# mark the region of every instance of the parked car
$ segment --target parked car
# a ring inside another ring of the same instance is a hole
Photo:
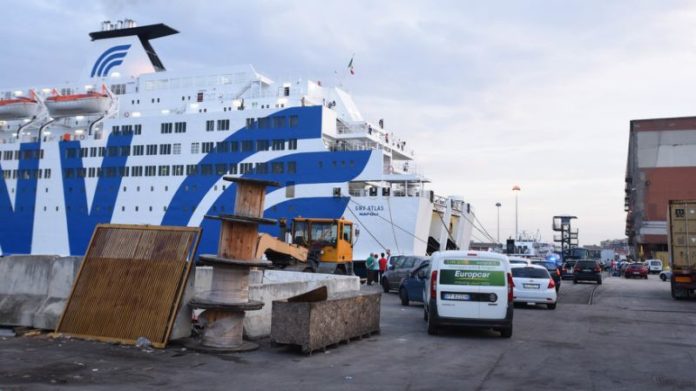
[[[564,279],[571,279],[573,278],[574,268],[576,261],[574,260],[571,260],[564,262],[561,267],[561,278]]]
[[[655,274],[662,272],[663,268],[663,265],[662,260],[658,259],[651,259],[646,261],[648,265],[649,271],[649,273],[657,273]]]
[[[548,309],[552,310],[556,308],[557,298],[556,285],[545,266],[533,265],[527,266],[523,265],[511,265],[511,270],[514,283],[513,290],[513,300],[515,303],[536,304],[546,304]]]
[[[384,292],[387,293],[392,290],[398,290],[401,282],[405,278],[410,275],[411,272],[419,267],[421,263],[429,259],[428,257],[418,256],[392,256],[390,260],[391,261],[387,269],[382,276],[381,284]]]
[[[454,326],[488,328],[499,331],[503,338],[511,338],[513,329],[513,284],[508,257],[498,253],[479,251],[444,251],[434,253],[431,259],[431,271],[425,287],[424,318],[428,323],[428,334],[437,334],[441,326]]]
[[[553,279],[555,284],[555,289],[557,293],[560,288],[562,280],[561,273],[560,269],[556,263],[552,261],[547,261],[532,261],[533,265],[541,266],[546,268],[550,275]]]
[[[598,284],[602,284],[601,269],[598,261],[592,260],[579,260],[574,264],[573,277],[573,282],[574,284],[580,281],[594,281]]]
[[[430,261],[427,260],[423,262],[409,274],[406,278],[402,279],[399,288],[399,295],[402,305],[407,306],[412,302],[423,302],[425,282],[430,276]]]
[[[670,271],[664,271],[664,270],[660,272],[659,277],[662,281],[666,281],[671,280],[672,272]]]
[[[644,263],[633,263],[628,265],[624,272],[624,278],[632,278],[637,277],[647,279],[648,277],[649,270],[648,266]]]

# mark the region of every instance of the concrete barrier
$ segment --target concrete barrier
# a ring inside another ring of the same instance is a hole
[[[48,255],[44,256],[14,255],[0,258],[0,325],[9,326],[21,326],[45,329],[54,329],[62,313],[66,301],[70,293],[74,279],[79,269],[82,257],[62,257]]]
[[[262,272],[262,280],[259,275],[253,276],[249,280],[261,280],[262,284],[251,284],[249,290],[250,300],[264,301],[265,305],[261,310],[246,312],[244,324],[244,334],[249,338],[257,338],[269,336],[271,332],[272,301],[277,300],[282,300],[325,285],[330,295],[342,292],[353,291],[360,291],[360,277],[327,274],[295,272],[274,270],[267,270]],[[197,267],[195,285],[196,293],[210,290],[212,278],[212,267]]]

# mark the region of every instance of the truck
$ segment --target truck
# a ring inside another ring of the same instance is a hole
[[[258,258],[265,256],[276,268],[292,270],[296,269],[308,272],[315,272],[353,275],[353,223],[347,219],[307,218],[298,217],[293,219],[289,228],[284,221],[281,225],[281,238],[275,238],[267,234],[261,234],[257,243],[256,256]]]
[[[696,290],[696,200],[670,200],[668,214],[668,238],[669,260],[670,266],[672,273],[670,281],[671,285],[671,295],[676,300],[687,298],[693,295]]]

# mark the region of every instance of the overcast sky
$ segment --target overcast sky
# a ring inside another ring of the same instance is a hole
[[[182,33],[152,42],[168,69],[188,70],[249,63],[274,80],[308,78],[332,82],[334,71],[344,71],[353,52],[356,75],[343,80],[367,120],[385,119],[385,127],[406,138],[418,157],[418,170],[430,178],[437,194],[459,194],[471,203],[486,229],[496,237],[496,202],[500,202],[500,239],[515,233],[514,185],[519,183],[519,228],[532,233],[540,232],[544,240],[552,240],[551,219],[554,214],[576,214],[581,244],[594,244],[604,239],[624,237],[623,191],[630,119],[696,115],[696,2],[681,1],[356,1],[249,1],[220,5],[221,1],[91,1],[12,0],[3,2],[3,54],[0,58],[0,86],[8,88],[77,80],[86,60],[81,54],[91,46],[87,33],[98,30],[100,21],[133,18],[141,25],[164,22]]]

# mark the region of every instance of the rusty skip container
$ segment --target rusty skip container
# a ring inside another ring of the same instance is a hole
[[[696,289],[696,200],[669,200],[669,212],[668,223],[670,266],[672,271],[671,284],[671,294],[674,299],[686,298],[693,294]]]

